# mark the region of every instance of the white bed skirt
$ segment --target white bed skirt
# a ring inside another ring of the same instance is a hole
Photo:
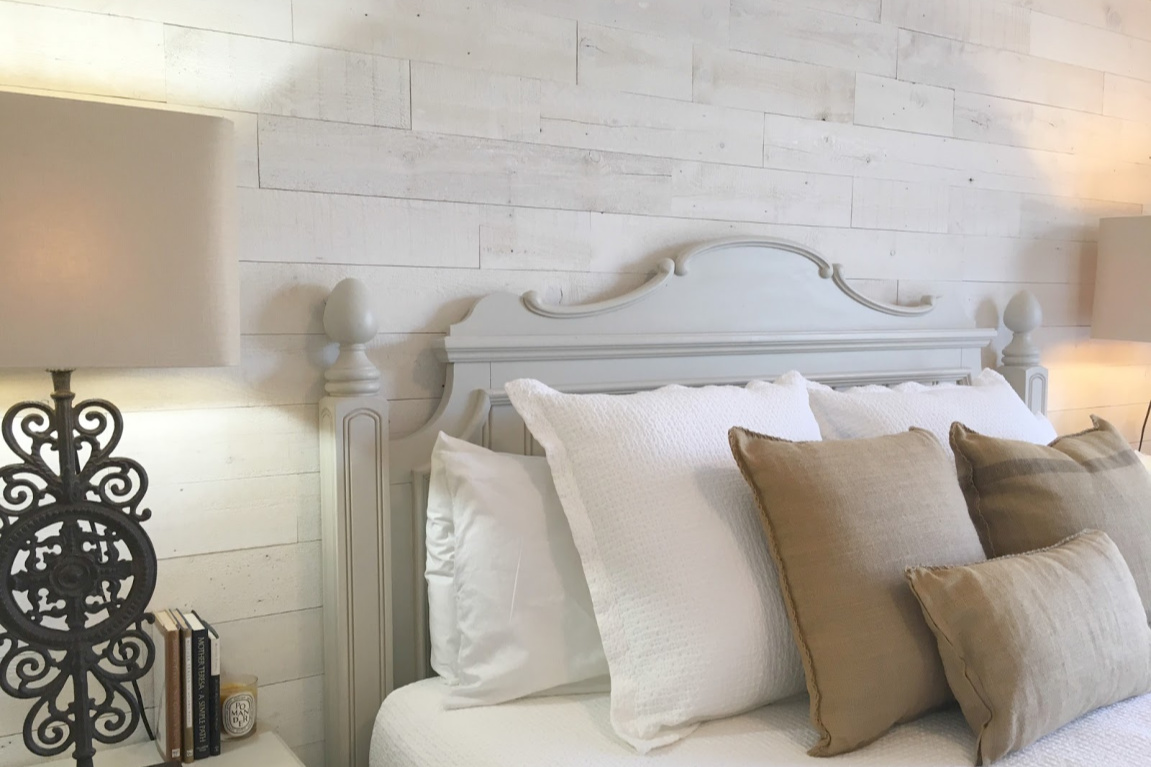
[[[704,724],[693,735],[678,743],[641,757],[613,735],[608,718],[607,694],[537,698],[497,706],[451,711],[442,708],[447,686],[435,677],[401,688],[387,698],[376,719],[371,747],[371,767],[691,767],[718,765],[725,767],[791,767],[795,765],[819,765],[823,767],[971,767],[974,763],[974,738],[957,709],[937,713],[898,728],[868,747],[833,759],[808,757],[805,752],[818,739],[808,720],[808,701],[804,698],[762,708],[744,715]],[[996,764],[1006,767],[1146,767],[1151,764],[1151,694],[1097,711]]]

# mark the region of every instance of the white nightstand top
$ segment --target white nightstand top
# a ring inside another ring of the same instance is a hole
[[[244,740],[224,742],[222,755],[204,761],[205,767],[252,767],[256,765],[263,767],[303,767],[303,764],[275,733],[270,731],[261,731]],[[95,767],[144,767],[160,763],[161,759],[154,743],[148,742],[129,746],[98,751],[94,760]],[[70,758],[41,765],[44,767],[74,767],[75,762]]]

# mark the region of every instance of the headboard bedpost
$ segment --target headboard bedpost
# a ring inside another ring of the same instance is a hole
[[[368,288],[359,280],[347,279],[335,286],[325,306],[324,325],[328,337],[341,346],[337,360],[325,373],[327,396],[320,401],[319,412],[324,644],[325,764],[367,767],[372,726],[381,702],[393,686],[392,649],[391,538],[388,467],[388,400],[380,394],[380,373],[365,354],[366,343],[376,336],[377,323],[371,311]]]
[[[1047,409],[1048,369],[1039,364],[1040,351],[1030,334],[1041,325],[1043,316],[1039,301],[1031,291],[1024,290],[1015,294],[1005,308],[1003,318],[1005,326],[1013,332],[1013,338],[1002,351],[1002,364],[997,369],[1013,387],[1034,413],[1045,414]]]

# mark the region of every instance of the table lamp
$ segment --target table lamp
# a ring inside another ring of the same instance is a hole
[[[70,749],[78,766],[91,767],[95,743],[112,744],[131,736],[142,716],[137,681],[149,671],[154,653],[145,612],[156,582],[156,554],[142,525],[151,515],[142,504],[149,481],[140,463],[114,454],[124,425],[117,407],[101,399],[74,402],[69,380],[74,369],[229,365],[239,359],[238,267],[234,253],[232,125],[221,118],[106,103],[0,92],[0,368],[34,368],[51,371],[52,401],[14,404],[0,423],[0,434],[19,462],[0,469],[0,687],[9,695],[33,700],[22,731],[26,747],[38,756],[57,756]]]
[[[1147,280],[1151,278],[1151,216],[1105,218],[1101,220],[1098,243],[1098,253],[1091,332],[1092,338],[1127,341],[1151,342],[1151,298],[1147,290]],[[1144,435],[1151,412],[1150,402],[1140,432],[1139,449],[1142,450]]]

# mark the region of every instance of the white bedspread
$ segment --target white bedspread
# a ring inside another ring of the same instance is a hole
[[[442,709],[447,686],[437,677],[398,689],[385,701],[376,720],[371,748],[371,767],[708,767],[779,767],[799,765],[830,767],[971,767],[974,762],[974,738],[957,709],[935,714],[899,728],[862,750],[830,759],[808,757],[805,752],[817,739],[809,723],[806,698],[769,706],[741,716],[705,724],[685,740],[642,757],[613,736],[608,720],[607,694],[541,698],[490,707],[450,711]],[[1027,748],[996,763],[998,767],[1145,767],[1151,764],[1151,694],[1097,711]]]

